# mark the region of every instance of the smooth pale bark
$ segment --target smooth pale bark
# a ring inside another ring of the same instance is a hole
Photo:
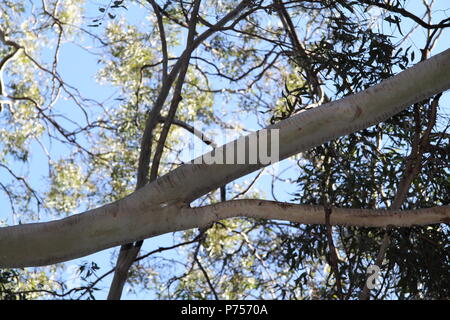
[[[248,217],[262,219],[284,220],[304,224],[325,224],[325,207],[317,205],[304,205],[270,201],[253,199],[245,199],[218,203],[203,207],[189,209],[185,209],[181,212],[186,216],[194,215],[199,216],[198,220],[205,226],[215,221],[221,220],[234,217]],[[438,207],[414,210],[381,210],[338,208],[331,208],[330,225],[340,225],[370,227],[386,227],[391,225],[400,226],[427,225],[437,223],[450,221],[450,206],[442,206]]]
[[[18,267],[44,265],[64,261],[118,245],[173,231],[182,230],[202,225],[202,212],[207,216],[207,210],[199,211],[186,210],[186,204],[202,195],[255,170],[263,166],[258,164],[252,165],[187,164],[182,166],[124,198],[111,204],[57,221],[0,228],[0,267]],[[385,120],[412,104],[450,88],[450,49],[374,86],[356,94],[299,114],[267,128],[280,129],[280,160],[328,141],[370,126]],[[426,223],[438,223],[444,221],[440,218]],[[444,219],[448,219],[448,212],[444,208],[445,214]]]
[[[197,208],[175,205],[159,208],[137,207],[132,197],[123,201],[97,209],[94,215],[88,212],[52,222],[22,225],[4,228],[2,236],[0,263],[0,267],[19,267],[45,265],[64,261],[133,240],[145,238],[165,233],[206,226],[215,221],[235,217],[247,217],[265,219],[283,220],[305,224],[325,224],[325,212],[323,206],[303,205],[252,199],[230,201]],[[330,224],[373,227],[425,225],[450,221],[450,205],[432,208],[413,210],[380,210],[337,208],[332,208]],[[130,224],[127,213],[131,211],[133,215],[134,220]],[[18,243],[22,243],[19,251],[13,249],[18,248]],[[98,221],[103,221],[102,225],[97,225]]]

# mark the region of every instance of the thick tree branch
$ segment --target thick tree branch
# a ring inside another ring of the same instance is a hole
[[[0,63],[0,111],[2,111],[4,100],[3,102],[3,98],[6,98],[7,96],[5,84],[3,78],[3,73],[6,66],[11,60],[13,60],[21,48],[18,44],[13,41],[8,40],[3,30],[0,27],[0,42],[7,46],[9,46],[13,48],[12,52],[8,53],[8,54],[1,58]]]
[[[234,217],[249,217],[259,219],[267,219],[284,220],[297,223],[306,224],[326,224],[326,219],[324,206],[318,205],[305,205],[254,199],[243,199],[217,203],[212,205],[201,207],[182,210],[183,214],[188,213],[189,210],[193,216],[201,216],[202,224]],[[331,208],[333,213],[329,217],[329,221],[330,225],[345,225],[369,227],[383,227],[391,225],[400,226],[426,225],[444,222],[450,220],[450,206],[443,206],[431,208],[412,210],[355,209],[345,208]]]
[[[0,267],[21,267],[47,265],[68,260],[117,245],[166,233],[207,226],[216,221],[236,217],[283,220],[305,224],[325,224],[324,206],[290,204],[260,200],[238,200],[222,202],[204,207],[191,208],[178,204],[166,206],[143,206],[136,193],[118,202],[80,214],[52,222],[29,224],[0,228]],[[334,208],[330,220],[330,225],[347,225],[373,227],[425,225],[450,221],[450,206],[403,211],[397,210],[381,210]],[[132,220],[128,217],[133,213]]]
[[[227,183],[263,167],[262,164],[239,164],[234,165],[212,164],[185,164],[116,202],[59,221],[0,228],[0,267],[18,267],[50,264],[75,258],[117,245],[139,240],[169,232],[204,226],[203,222],[210,223],[211,216],[201,215],[205,210],[182,209],[191,201]],[[272,129],[279,129],[280,143],[280,160],[341,136],[354,132],[385,120],[410,105],[450,88],[450,49],[419,64],[364,91],[301,113],[267,128]],[[418,209],[412,216],[389,213],[368,218],[367,210],[362,216],[349,215],[348,219],[338,220],[341,216],[338,209],[334,209],[330,224],[340,223],[357,225],[378,226],[437,223],[449,221],[448,206],[443,208],[427,209],[430,214],[425,214]],[[269,218],[284,219],[282,215],[275,215],[278,211],[268,210]],[[320,223],[307,216],[296,222],[307,223]],[[236,216],[238,211],[231,210],[229,216]],[[227,145],[214,149],[220,153]],[[320,215],[322,222],[324,218],[323,210]],[[233,145],[237,142],[229,142]]]

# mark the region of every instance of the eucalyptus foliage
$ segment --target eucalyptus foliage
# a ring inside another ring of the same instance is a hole
[[[0,31],[16,45],[0,42],[0,59],[15,54],[2,68],[2,95],[14,101],[3,106],[0,116],[0,189],[3,208],[9,207],[5,225],[47,220],[68,215],[123,198],[135,189],[141,138],[149,115],[164,83],[165,63],[172,67],[183,52],[194,4],[186,1],[155,1],[160,17],[159,21],[151,1],[137,0],[110,1],[60,0],[27,1],[5,0],[0,5]],[[448,31],[450,18],[434,18],[439,11],[426,1],[412,8],[404,0],[388,1],[252,1],[233,21],[202,42],[192,53],[175,119],[184,123],[199,121],[208,129],[242,129],[248,125],[265,126],[322,104],[365,89],[432,55],[437,40]],[[174,247],[141,253],[141,257],[130,269],[126,290],[163,299],[240,299],[251,298],[296,299],[357,299],[366,281],[366,269],[375,262],[384,234],[388,231],[391,241],[385,255],[375,297],[383,299],[449,299],[449,225],[442,224],[420,227],[382,229],[338,226],[331,230],[338,260],[334,268],[327,225],[309,225],[249,219],[231,219],[215,223],[206,230],[190,230],[173,234]],[[283,196],[295,203],[351,208],[388,209],[400,198],[399,189],[406,188],[400,209],[414,209],[450,205],[448,97],[444,94],[413,105],[387,121],[315,148],[297,157],[295,175],[290,178],[297,192]],[[89,261],[80,264],[75,273],[78,281],[73,284],[66,264],[37,268],[0,270],[0,299],[68,298],[77,299],[95,299],[97,290],[109,285],[101,280],[112,271]],[[173,124],[169,133],[158,174],[163,175],[187,160],[182,152],[190,140],[190,132]],[[236,0],[203,0],[200,5],[197,36],[236,7]],[[218,191],[196,200],[194,204],[216,203],[225,199],[264,196],[264,192],[238,180]],[[70,82],[85,73],[92,74],[111,94],[105,98],[93,96]],[[90,71],[65,51],[81,47],[98,68]],[[169,115],[170,103],[165,103],[153,137],[154,147],[162,131],[162,124]],[[60,65],[69,55],[72,60],[63,62],[77,68],[79,75],[72,75]],[[419,31],[427,36],[414,37]],[[117,252],[111,252],[112,264]],[[161,37],[161,21],[165,35]]]

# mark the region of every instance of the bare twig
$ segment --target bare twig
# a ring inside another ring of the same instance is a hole
[[[330,255],[330,259],[331,267],[335,276],[335,280],[339,297],[343,301],[343,294],[340,275],[338,265],[338,259],[336,251],[336,248],[334,244],[332,233],[332,227],[330,223],[330,217],[332,213],[331,207],[327,206],[325,208],[325,218],[327,233],[327,238],[329,249]]]

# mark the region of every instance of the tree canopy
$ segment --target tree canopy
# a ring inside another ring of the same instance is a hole
[[[7,0],[0,3],[0,149],[0,220],[4,234],[18,232],[29,224],[66,218],[66,227],[90,216],[75,214],[101,207],[105,218],[127,219],[121,210],[137,212],[135,222],[122,228],[121,249],[108,250],[102,257],[75,261],[54,264],[0,269],[0,299],[102,299],[108,289],[111,300],[127,293],[162,299],[354,299],[448,299],[450,287],[449,267],[449,99],[445,91],[450,87],[448,50],[433,61],[433,57],[446,49],[450,23],[448,3],[444,0],[412,2],[401,0],[300,0],[188,1],[130,0],[93,2],[82,0],[47,0],[27,2]],[[264,127],[279,128],[283,162],[269,167],[228,165],[186,168],[192,157],[192,141],[203,143],[207,151],[222,145],[222,132],[244,135]],[[127,228],[148,229],[138,224],[151,218],[137,216],[151,206],[157,221],[170,220],[165,240],[126,238]],[[375,264],[380,267],[376,288],[367,288],[367,269]],[[203,217],[202,223],[189,223],[190,216]],[[187,179],[183,187],[173,181],[181,176]],[[87,231],[89,221],[80,226]]]

